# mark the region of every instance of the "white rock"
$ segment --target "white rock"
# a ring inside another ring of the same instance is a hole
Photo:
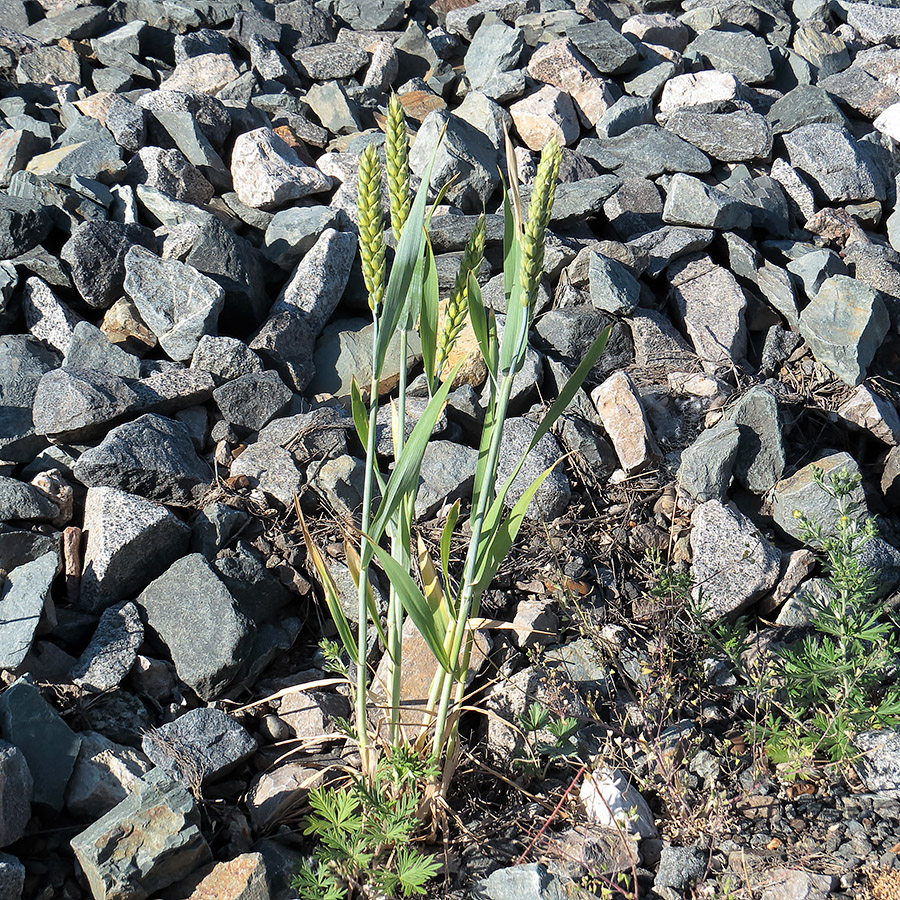
[[[741,85],[734,75],[711,70],[690,74],[678,75],[665,83],[660,101],[660,112],[666,114],[680,108],[719,101],[738,99],[741,93]]]
[[[883,111],[874,121],[874,126],[877,130],[893,139],[896,142],[900,143],[900,103],[895,103]]]
[[[641,794],[628,780],[625,774],[617,770],[602,769],[585,775],[580,792],[580,798],[585,807],[589,821],[604,827],[621,827],[627,832],[644,838],[656,836],[658,833],[651,810]]]
[[[304,165],[291,147],[270,128],[260,128],[237,136],[232,153],[231,170],[235,190],[241,202],[250,207],[264,209],[274,208],[292,200],[328,190],[332,187],[332,180],[314,167]]]
[[[160,90],[185,91],[193,91],[214,95],[225,86],[239,77],[239,73],[230,57],[224,54],[208,53],[186,59],[177,64],[171,76],[160,84]]]

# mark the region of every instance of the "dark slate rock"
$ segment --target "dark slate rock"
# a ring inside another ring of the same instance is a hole
[[[27,677],[16,680],[0,697],[0,730],[4,739],[19,748],[24,756],[34,781],[33,802],[47,807],[57,812],[63,808],[65,789],[71,774],[81,743],[80,735],[75,734]]]
[[[843,127],[847,124],[844,115],[831,97],[822,88],[808,85],[800,85],[787,93],[769,108],[766,117],[775,135],[789,133],[806,125],[817,123],[831,124],[837,127]]]
[[[63,146],[33,158],[26,168],[29,173],[56,183],[66,184],[74,176],[94,179],[106,183],[112,183],[118,180],[125,167],[122,157],[122,149],[111,138],[107,131],[102,137],[82,140]]]
[[[788,202],[783,188],[778,182],[768,176],[763,175],[755,178],[743,179],[727,189],[727,194],[742,203],[750,214],[751,224],[755,227],[768,232],[773,236],[786,237],[790,232],[790,216]]]
[[[507,507],[511,508],[536,478],[543,474],[546,469],[558,463],[564,455],[554,435],[548,433],[541,438],[526,459],[525,463],[510,488],[505,501]],[[568,506],[571,494],[569,482],[561,466],[557,466],[544,481],[529,504],[527,512],[528,516],[539,521],[549,521],[561,515]],[[525,418],[514,418],[506,420],[501,446],[498,479],[501,484],[508,477],[537,431],[537,425]]]
[[[596,124],[595,128],[599,138],[611,138],[625,134],[629,129],[642,125],[651,125],[655,124],[653,112],[653,99],[649,97],[635,97],[628,95],[624,95],[615,102],[604,114]]]
[[[304,47],[327,43],[333,41],[336,35],[330,17],[318,9],[308,0],[290,0],[288,2],[275,5],[275,20],[284,26],[283,40],[286,46],[291,46],[295,52]]]
[[[244,614],[257,625],[283,617],[283,608],[290,604],[295,597],[275,576],[272,570],[266,569],[264,557],[245,541],[238,541],[234,549],[225,551],[214,560],[213,567]],[[228,518],[218,524],[234,527],[236,510],[232,510]],[[218,532],[215,536],[217,544],[228,537],[228,530]]]
[[[764,83],[774,78],[774,68],[770,52],[765,40],[744,29],[719,27],[702,32],[688,47],[685,53],[696,53],[706,58],[716,70],[733,74],[742,83],[751,85]]]
[[[191,873],[211,860],[212,854],[200,829],[200,812],[190,792],[159,769],[154,769],[136,781],[133,792],[71,841],[71,846],[88,883],[91,894],[96,897],[113,896],[132,897],[153,896]],[[139,0],[145,8],[154,0]],[[144,848],[144,852],[134,852],[134,846]],[[125,0],[130,5],[137,5],[135,0]],[[179,5],[177,9],[190,9]]]
[[[127,184],[135,185],[140,184],[155,188],[171,196],[180,201],[200,205],[207,203],[214,193],[214,187],[186,157],[178,148],[164,149],[157,147],[142,147],[129,161],[123,181]]]
[[[200,339],[191,360],[191,367],[209,372],[224,380],[228,380],[263,371],[262,361],[245,343],[235,338],[224,336],[203,335]]]
[[[251,373],[235,379],[220,387],[214,392],[213,396],[225,420],[230,423],[256,432],[278,415],[290,402],[294,395],[274,370],[260,373]]]
[[[692,144],[715,159],[728,162],[737,162],[758,158],[767,159],[771,153],[773,141],[772,129],[766,119],[759,114],[742,110],[723,113],[706,113],[693,108],[686,108],[675,111],[665,122],[665,128]]]
[[[604,203],[617,189],[622,182],[614,175],[605,174],[587,177],[568,183],[562,183],[557,185],[550,221],[562,225],[580,222],[587,217],[600,214]],[[526,208],[530,195],[530,189],[524,187],[520,193]]]
[[[135,303],[143,319],[156,335],[163,349],[172,360],[189,360],[202,335],[216,329],[219,313],[224,305],[224,292],[218,284],[189,265],[172,259],[164,260],[140,246],[133,246],[125,256],[125,290]]]
[[[34,338],[26,335],[2,335],[0,339],[0,459],[16,462],[30,461],[45,445],[46,441],[35,434],[32,412],[35,396],[41,377],[59,364],[59,359],[56,353]]]
[[[221,153],[231,128],[231,116],[227,107],[220,101],[210,95],[197,92],[165,90],[160,90],[142,94],[137,101],[137,105],[151,113],[160,111],[186,112],[191,115],[213,147]],[[168,136],[160,125],[152,137],[158,138],[161,130],[164,142]],[[170,146],[171,137],[164,145]]]
[[[157,414],[146,414],[133,421],[112,429],[98,446],[85,451],[79,458],[74,470],[78,480],[89,487],[105,485],[144,497],[175,505],[191,505],[212,481],[212,474],[207,464],[198,457],[186,427],[182,423]]]
[[[883,174],[873,167],[867,154],[863,153],[856,141],[847,131],[828,124],[815,123],[795,129],[783,137],[791,165],[807,173],[818,185],[830,201],[868,201],[883,195],[885,187]]]
[[[696,882],[703,879],[708,870],[708,854],[692,847],[664,847],[660,855],[659,865],[654,882],[654,888],[666,888],[677,891],[686,891]]]
[[[174,779],[193,789],[222,777],[235,768],[256,750],[257,742],[240,724],[220,710],[212,708],[199,708],[187,712],[173,721],[147,733],[142,740],[142,749],[149,759]]]
[[[118,686],[135,663],[138,651],[144,639],[144,630],[138,610],[134,603],[128,602],[105,610],[102,614],[96,630],[89,644],[71,671],[71,677],[75,683],[90,691],[108,691]]]
[[[60,557],[58,551],[52,550],[37,559],[9,571],[0,592],[0,668],[16,671],[22,664],[31,648],[35,632],[49,598],[52,584],[60,567]]]
[[[18,567],[35,561],[51,551],[59,554],[61,547],[61,536],[58,532],[51,535],[40,534],[29,530],[12,529],[6,526],[0,526],[0,567],[7,573]]]
[[[825,90],[840,103],[866,118],[874,119],[890,106],[900,102],[900,94],[892,87],[882,83],[857,66],[852,66],[844,71],[818,81],[818,86]]]
[[[300,49],[293,54],[293,58],[299,65],[301,72],[313,80],[322,81],[351,78],[369,63],[369,56],[364,50],[350,42],[346,42],[322,44]]]
[[[33,248],[44,240],[51,228],[51,219],[44,205],[34,200],[30,200],[0,192],[0,259],[7,259],[18,256]]]
[[[598,21],[570,26],[566,30],[567,37],[601,74],[623,74],[637,67],[640,55],[635,45],[604,20]]]
[[[81,297],[92,307],[106,309],[121,296],[125,273],[124,259],[130,247],[136,244],[150,250],[156,250],[156,239],[150,230],[136,224],[126,224],[110,221],[87,221],[76,227],[63,247],[60,255],[70,266],[72,280]]]
[[[0,740],[0,775],[5,788],[0,799],[0,847],[5,847],[19,840],[23,835],[31,815],[31,801],[33,794],[33,779],[24,755],[20,749],[10,743]]]
[[[393,28],[403,20],[406,5],[404,0],[367,0],[363,2],[359,0],[337,0],[334,13],[354,31],[379,30],[387,30]]]
[[[0,522],[15,520],[45,520],[54,519],[59,513],[59,506],[46,494],[35,486],[4,476],[0,476]]]
[[[200,553],[210,561],[214,560],[216,556],[248,522],[249,518],[246,513],[220,502],[216,502],[203,507],[191,526],[191,552]]]
[[[749,212],[743,204],[731,197],[724,191],[706,184],[700,180],[689,175],[679,173],[673,176],[669,184],[662,217],[665,224],[717,229],[728,231],[750,227],[751,219]]]
[[[786,269],[800,280],[807,298],[812,299],[818,292],[824,282],[833,275],[850,275],[844,260],[838,254],[831,250],[823,248],[813,250],[787,262]]]
[[[115,93],[110,103],[104,122],[117,144],[129,151],[135,152],[145,145],[147,137],[146,111]]]
[[[76,324],[64,362],[63,367],[79,370],[90,369],[125,378],[136,379],[140,377],[141,360],[110,342],[104,333],[88,322],[83,321]]]
[[[85,502],[84,529],[87,533],[79,605],[90,612],[98,612],[143,588],[183,554],[187,548],[190,534],[189,528],[162,505],[110,487],[89,487]]]
[[[420,520],[426,519],[436,514],[444,504],[450,505],[454,500],[469,497],[474,481],[478,455],[477,451],[464,445],[444,440],[431,440],[426,448],[420,472],[420,484],[415,506],[415,517]]]
[[[620,188],[604,204],[603,211],[619,238],[626,241],[638,235],[660,228],[662,223],[663,200],[656,185],[650,179],[628,179],[623,181]]]
[[[775,396],[763,386],[758,385],[751,388],[730,409],[724,421],[736,426],[740,432],[738,451],[734,470],[736,479],[750,491],[762,495],[769,491],[782,476],[785,465],[785,456],[778,405]]]
[[[4,897],[8,897],[12,900],[19,900],[22,896],[26,874],[26,867],[16,857],[0,852],[0,891]]]
[[[463,250],[469,239],[479,216],[475,215],[434,216],[430,225],[429,235],[435,254],[439,254]],[[488,214],[485,217],[485,238],[487,244],[500,242],[503,238],[503,219],[502,215]]]
[[[314,245],[326,228],[339,229],[343,223],[342,214],[339,210],[326,206],[312,206],[291,208],[276,213],[266,229],[264,254],[267,259],[284,268],[293,268]]]
[[[712,229],[689,228],[677,226],[663,226],[662,228],[649,232],[631,240],[628,244],[635,252],[646,256],[647,262],[646,273],[652,277],[659,275],[671,262],[685,255],[703,250],[711,244],[715,233]]]
[[[180,559],[143,591],[136,602],[146,611],[148,625],[167,646],[179,677],[204,700],[210,700],[219,695],[231,682],[240,668],[245,654],[252,644],[254,626],[238,609],[231,595],[205,559],[200,554],[191,554]],[[191,603],[184,603],[185,597],[191,597]]]
[[[607,168],[614,168],[621,177],[653,177],[667,172],[678,173],[706,174],[711,170],[711,164],[707,156],[691,144],[659,126],[648,124],[631,128],[621,136],[603,140],[585,139],[578,144],[578,151],[590,159],[595,159]]]
[[[715,499],[725,502],[731,482],[739,445],[740,431],[735,425],[728,423],[717,427],[705,430],[692,445],[683,451],[678,476],[678,483],[687,494],[699,502]]]

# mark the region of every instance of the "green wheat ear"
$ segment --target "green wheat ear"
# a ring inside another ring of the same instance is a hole
[[[533,311],[543,269],[546,230],[548,226],[555,197],[556,186],[561,160],[561,148],[555,135],[543,149],[531,194],[529,205],[528,219],[524,226],[522,240],[521,281],[521,301],[529,310]]]
[[[369,305],[373,312],[378,311],[384,298],[386,270],[382,215],[381,171],[374,146],[370,144],[363,151],[359,163],[357,198],[359,242],[364,283],[369,295]]]
[[[395,237],[398,241],[411,208],[409,153],[408,135],[405,120],[405,113],[398,97],[395,93],[389,100],[386,128],[386,164],[391,222]]]
[[[465,248],[453,289],[448,300],[438,346],[436,369],[439,374],[446,363],[464,324],[468,308],[467,294],[469,273],[476,273],[481,265],[484,255],[486,226],[484,214],[478,219]]]

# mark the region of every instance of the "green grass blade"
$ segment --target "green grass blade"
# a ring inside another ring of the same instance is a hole
[[[442,532],[440,546],[440,552],[442,569],[445,579],[449,579],[449,564],[451,548],[452,535],[459,517],[461,503],[457,499],[450,509]]]
[[[407,570],[394,559],[387,550],[370,541],[378,560],[408,615],[422,636],[439,665],[447,672],[451,672],[450,662],[441,637],[436,629],[433,614],[428,602]]]
[[[351,382],[351,411],[356,431],[362,446],[365,448],[368,444],[368,416],[367,412],[356,377],[354,376]]]
[[[508,299],[505,328],[500,348],[499,365],[499,371],[501,375],[514,374],[520,370],[524,362],[527,346],[530,317],[528,308],[521,302],[522,292],[517,282],[513,286],[512,293]]]
[[[380,540],[389,521],[393,519],[405,497],[418,489],[419,472],[423,456],[435,424],[443,409],[452,384],[453,377],[449,377],[441,386],[429,402],[397,459],[394,468],[384,490],[381,502],[370,528],[371,535],[376,541]],[[363,568],[371,559],[372,547],[367,558],[363,558]],[[458,365],[453,374],[458,370]]]
[[[431,393],[434,389],[435,363],[437,349],[439,306],[439,287],[434,256],[430,241],[426,240],[419,324],[419,330],[425,374]]]
[[[375,602],[371,584],[367,576],[365,585],[366,597],[366,603],[370,620],[374,627],[379,639],[385,648],[389,649],[386,636],[380,622],[380,612]],[[360,577],[360,558],[356,549],[346,538],[344,544],[346,561],[354,583],[358,590]]]

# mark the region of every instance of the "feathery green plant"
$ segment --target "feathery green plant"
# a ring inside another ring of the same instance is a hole
[[[384,244],[381,232],[381,183],[374,149],[367,149],[360,162],[359,217],[360,250],[373,317],[372,379],[366,403],[359,385],[351,386],[351,409],[358,436],[367,453],[358,552],[348,540],[347,561],[358,587],[358,629],[355,636],[338,601],[337,590],[321,554],[301,519],[310,559],[320,579],[343,647],[356,670],[354,735],[360,750],[364,778],[374,779],[379,755],[367,721],[370,708],[366,635],[369,622],[375,627],[387,656],[388,758],[410,751],[434,762],[439,776],[429,795],[445,794],[455,767],[458,730],[475,629],[484,623],[478,617],[481,597],[516,539],[531,499],[553,467],[542,474],[507,511],[507,495],[527,456],[567,406],[605,346],[609,331],[602,332],[544,417],[532,441],[504,483],[497,485],[499,454],[513,383],[524,361],[543,264],[545,236],[553,203],[561,153],[558,141],[550,140],[541,157],[526,220],[523,215],[510,139],[506,148],[509,182],[504,203],[504,279],[507,321],[501,341],[493,309],[485,309],[476,275],[484,254],[485,230],[483,217],[477,222],[464,254],[440,335],[438,331],[439,294],[434,257],[427,234],[430,217],[447,187],[438,189],[431,210],[426,209],[433,159],[413,200],[409,201],[408,145],[400,103],[393,97],[388,110],[385,147],[392,226],[398,243],[386,285],[383,272]],[[450,544],[462,510],[459,501],[450,509],[440,543],[440,568],[435,563],[421,537],[412,534],[420,467],[434,426],[446,402],[456,372],[446,372],[447,358],[468,314],[488,372],[487,404],[469,516],[471,537],[461,575],[455,580],[450,571]],[[437,664],[426,708],[416,711],[415,726],[401,720],[402,651],[401,632],[407,615],[421,634]],[[383,367],[389,343],[399,335],[401,360],[398,396],[391,409],[395,464],[388,477],[378,469],[374,436]],[[430,400],[409,436],[405,437],[406,347],[408,333],[418,327]],[[391,583],[386,627],[382,627],[369,588],[368,569],[376,559]],[[374,483],[380,487],[381,501],[373,509]]]

